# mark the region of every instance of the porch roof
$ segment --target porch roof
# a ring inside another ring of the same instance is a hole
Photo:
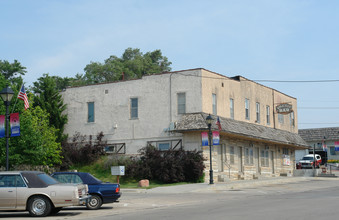
[[[308,144],[296,133],[294,133],[278,129],[274,129],[269,127],[235,120],[227,118],[219,117],[221,128],[220,134],[241,136],[245,138],[258,139],[264,141],[271,142],[279,144],[292,145],[296,147],[304,148],[308,148]],[[205,120],[208,114],[204,113],[191,113],[189,114],[184,114],[181,118],[177,123],[174,131],[183,133],[186,132],[207,130],[208,128],[207,124]],[[211,127],[212,130],[218,130],[217,121],[217,116],[212,116],[214,120]]]
[[[303,129],[299,129],[299,135],[306,141],[320,141],[318,142],[325,141],[335,141],[339,140],[339,127],[329,127],[325,128],[321,128]]]

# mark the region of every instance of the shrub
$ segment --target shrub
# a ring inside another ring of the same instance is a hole
[[[327,163],[339,163],[339,160],[328,160]]]
[[[203,171],[205,167],[203,162],[204,160],[201,151],[193,151],[175,150],[161,151],[152,146],[148,146],[139,150],[141,156],[131,157],[131,163],[126,166],[125,178],[136,179],[146,179],[158,181],[165,183],[190,182],[198,182],[202,181]]]
[[[96,137],[94,141],[92,135],[90,135],[88,141],[85,135],[81,135],[80,133],[76,133],[73,137],[71,142],[64,142],[62,145],[62,150],[63,162],[60,168],[62,170],[67,169],[71,166],[76,164],[87,165],[99,159],[103,155],[105,155],[104,147],[107,145],[106,141],[103,141],[104,134],[101,131]]]

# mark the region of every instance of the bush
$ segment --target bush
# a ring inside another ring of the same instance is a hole
[[[136,179],[146,179],[158,181],[165,183],[190,182],[199,182],[202,180],[204,167],[202,152],[194,150],[194,151],[175,150],[161,151],[152,146],[148,146],[140,150],[140,156],[132,157],[130,164],[125,165],[126,167],[125,178]]]
[[[76,133],[73,137],[71,142],[64,142],[62,145],[62,150],[63,162],[60,168],[62,170],[68,169],[70,166],[77,165],[87,165],[92,163],[97,160],[103,155],[105,155],[104,147],[107,145],[106,141],[103,141],[104,134],[101,131],[96,137],[94,141],[92,135],[89,136],[89,140],[87,140],[86,136],[79,133]]]

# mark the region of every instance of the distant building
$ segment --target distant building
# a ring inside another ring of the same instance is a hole
[[[339,160],[339,127],[330,127],[328,128],[321,128],[305,129],[301,129],[299,130],[299,134],[307,143],[309,147],[307,151],[312,154],[314,149],[315,153],[321,155],[325,162],[328,160]]]
[[[200,68],[145,76],[140,79],[68,88],[62,93],[64,101],[67,105],[68,123],[64,131],[71,137],[77,132],[84,135],[95,135],[99,132],[103,132],[108,143],[107,149],[112,153],[137,154],[139,149],[150,144],[162,150],[182,148],[186,150],[202,150],[206,158],[206,179],[208,179],[209,161],[209,146],[203,146],[202,137],[209,130],[205,120],[209,113],[213,116],[212,130],[219,132],[220,141],[213,147],[212,164],[215,181],[224,181],[228,179],[250,179],[267,176],[291,175],[294,169],[296,149],[305,149],[308,144],[298,135],[297,118],[297,100],[276,90],[257,83],[240,76],[234,77],[228,77]],[[220,121],[221,129],[216,125],[218,116]]]

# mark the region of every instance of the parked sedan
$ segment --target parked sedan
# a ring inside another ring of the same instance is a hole
[[[60,183],[45,173],[37,171],[6,171],[4,172],[0,172],[0,210],[11,210],[28,211],[31,216],[36,217],[41,217],[58,213],[63,207],[83,204],[87,204],[90,200],[91,196],[88,193],[88,189],[87,185],[64,184]]]
[[[89,189],[89,193],[92,197],[90,202],[86,205],[88,209],[96,209],[100,208],[103,204],[117,202],[121,195],[120,189],[120,185],[115,183],[105,183],[91,175],[90,173],[80,172],[54,172],[51,176],[63,183],[78,183],[87,184]]]

